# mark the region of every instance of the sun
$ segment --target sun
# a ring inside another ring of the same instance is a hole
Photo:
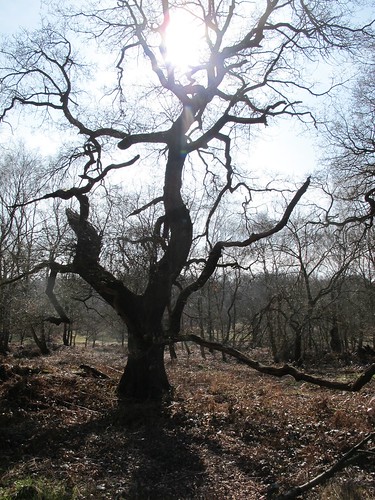
[[[169,23],[165,31],[165,59],[167,63],[177,69],[184,71],[200,63],[202,56],[204,44],[204,25],[202,21],[189,12],[181,9],[180,10],[170,11]]]

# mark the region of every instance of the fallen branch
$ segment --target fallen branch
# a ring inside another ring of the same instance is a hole
[[[361,449],[363,446],[375,438],[375,432],[372,432],[363,439],[356,445],[354,446],[336,462],[331,467],[303,485],[295,487],[286,493],[277,496],[274,500],[289,500],[294,499],[302,495],[302,494],[323,483],[333,476],[337,472],[351,464],[362,454],[371,453],[371,450],[367,450]]]
[[[110,377],[104,373],[100,371],[95,368],[85,364],[81,364],[79,368],[83,370],[86,374],[86,375],[91,376],[95,378],[109,379]]]
[[[281,367],[270,366],[264,365],[250,358],[241,352],[231,347],[215,342],[210,342],[194,334],[190,334],[179,337],[168,342],[174,342],[191,341],[199,345],[209,349],[219,351],[233,357],[243,363],[259,372],[277,377],[283,377],[287,375],[291,376],[297,381],[304,381],[322,387],[338,390],[353,392],[357,392],[372,379],[375,374],[375,363],[371,364],[357,379],[351,382],[342,382],[329,380],[307,374],[298,370],[293,366],[287,364]]]

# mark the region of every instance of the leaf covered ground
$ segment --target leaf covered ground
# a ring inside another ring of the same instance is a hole
[[[116,386],[126,360],[125,354],[115,345],[95,349],[61,348],[44,357],[21,357],[18,350],[1,360],[0,389],[0,499],[31,499],[35,498],[78,499],[269,499],[307,481],[326,469],[375,428],[375,380],[358,393],[334,392],[296,382],[288,376],[280,380],[257,373],[234,361],[223,362],[220,355],[208,354],[205,360],[196,352],[189,356],[181,349],[177,362],[167,362],[170,379],[174,386],[173,400],[161,407],[118,404]],[[305,495],[305,499],[375,499],[375,458],[373,452],[362,455],[328,482]],[[332,370],[325,375],[338,378],[355,378],[361,367]],[[106,374],[108,378],[96,378],[80,367],[84,363]]]

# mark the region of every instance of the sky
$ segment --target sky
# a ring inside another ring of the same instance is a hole
[[[39,20],[41,1],[39,0],[0,0],[0,32],[4,34],[10,34],[18,29],[22,27],[29,28],[33,28],[37,26]]]
[[[281,124],[278,120],[275,124],[258,131],[259,140],[251,139],[249,148],[244,155],[245,161],[249,161],[257,171],[271,172],[275,171],[297,181],[301,180],[314,171],[319,161],[314,141],[302,128],[297,122],[285,121]],[[42,7],[42,0],[0,0],[0,32],[4,34],[11,34],[22,28],[32,29],[37,28]],[[55,147],[54,139],[41,134],[34,133],[32,137],[26,139],[33,147],[37,146],[46,154],[52,153]]]

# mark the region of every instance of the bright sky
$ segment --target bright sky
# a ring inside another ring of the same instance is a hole
[[[3,34],[8,34],[13,32],[22,27],[31,28],[37,25],[39,19],[41,0],[0,0],[0,32]]]
[[[298,181],[314,170],[317,163],[316,154],[312,140],[306,135],[302,135],[300,127],[297,123],[282,122],[276,121],[275,125],[258,130],[257,135],[261,140],[251,139],[249,150],[244,153],[244,161],[249,162],[257,172],[270,172],[275,171]],[[0,0],[0,32],[4,34],[11,34],[21,28],[33,28],[37,27],[42,4],[42,0]],[[40,138],[35,132],[30,138],[30,146],[37,146],[47,154],[52,153],[55,147],[53,139],[41,134]]]

